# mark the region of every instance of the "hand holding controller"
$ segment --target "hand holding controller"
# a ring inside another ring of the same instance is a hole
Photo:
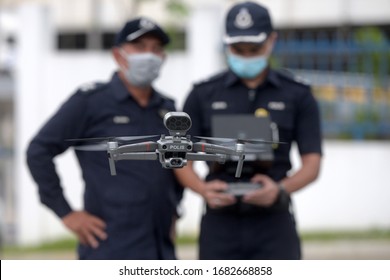
[[[230,183],[228,184],[228,188],[225,192],[233,195],[237,197],[243,196],[249,192],[256,190],[262,187],[262,184],[258,183],[246,182],[238,182],[234,183]]]

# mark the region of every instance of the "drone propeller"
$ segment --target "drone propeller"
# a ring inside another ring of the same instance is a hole
[[[100,141],[104,142],[117,141],[131,141],[147,139],[159,137],[161,135],[148,135],[144,136],[131,136],[105,137],[90,138],[72,139],[67,139],[66,141],[76,142],[87,141]]]
[[[129,144],[118,146],[116,142],[115,141],[115,146],[114,150],[115,150],[120,153],[125,153],[146,152],[155,151],[158,147],[157,143],[153,141],[146,141],[148,142],[144,142]],[[114,149],[110,149],[110,142],[104,142],[100,143],[87,145],[74,146],[75,151],[76,150],[87,151],[107,151],[112,150]]]
[[[255,147],[249,146],[251,147],[245,147],[245,153],[248,154],[254,154],[258,153],[266,151],[265,150],[265,148],[263,147]]]
[[[197,139],[205,140],[213,142],[226,143],[239,143],[243,144],[247,143],[252,144],[284,144],[283,142],[279,142],[269,141],[261,139],[245,139],[237,138],[239,139],[232,138],[228,138],[212,137],[194,136],[194,138],[199,138]]]
[[[107,151],[108,147],[108,144],[106,143],[101,143],[97,144],[87,145],[76,146],[72,147],[76,150],[87,151]]]
[[[232,142],[233,139],[227,138],[210,137],[196,136],[192,136],[195,138],[202,140],[206,140],[211,142],[222,143],[228,143]]]
[[[127,136],[115,137],[115,140],[122,141],[129,141],[140,140],[153,138],[160,137],[160,135],[149,135],[145,136]]]

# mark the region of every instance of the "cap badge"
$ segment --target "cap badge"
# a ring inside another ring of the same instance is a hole
[[[237,28],[244,29],[246,29],[252,26],[253,25],[253,21],[251,15],[247,9],[245,8],[241,8],[235,19],[234,24]]]
[[[142,29],[153,29],[155,26],[155,24],[151,21],[147,19],[143,18],[140,20],[139,27]]]

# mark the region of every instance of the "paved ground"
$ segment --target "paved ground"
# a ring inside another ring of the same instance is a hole
[[[390,241],[335,241],[331,242],[307,242],[303,247],[303,259],[331,259],[335,260],[350,259],[356,260],[361,259],[369,260],[367,259],[378,260],[390,260]]]
[[[390,240],[372,240],[374,241],[361,240],[347,241],[343,240],[341,241],[313,242],[305,242],[303,245],[303,258],[306,259],[322,260],[327,259],[336,260],[349,259],[356,260],[361,259],[390,260]],[[63,251],[61,252],[24,253],[23,252],[15,253],[1,254],[0,259],[41,259],[45,260],[52,259],[75,259],[75,254],[71,251]],[[197,259],[196,247],[192,245],[186,245],[184,246],[179,246],[177,253],[178,259]]]
[[[303,245],[303,258],[309,260],[337,260],[348,259],[357,260],[359,259],[390,260],[390,241],[368,241],[342,241],[320,242],[305,242]],[[178,248],[177,254],[179,259],[196,259],[197,254],[195,246],[182,246]]]

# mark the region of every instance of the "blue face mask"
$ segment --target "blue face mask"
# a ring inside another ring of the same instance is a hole
[[[268,57],[266,56],[259,56],[247,58],[241,56],[235,55],[228,51],[227,54],[227,62],[230,68],[238,77],[246,79],[250,79],[254,78],[258,75],[267,67],[268,63],[267,61]]]

